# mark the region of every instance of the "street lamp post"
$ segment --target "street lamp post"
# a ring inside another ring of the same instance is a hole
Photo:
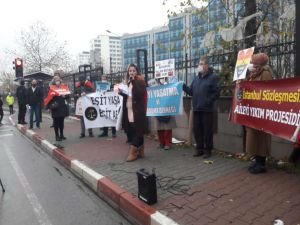
[[[300,10],[300,5],[299,1],[295,1],[295,35],[294,41],[295,43],[295,51],[296,49],[295,56],[295,74],[296,76],[300,76],[300,63],[296,63],[300,61],[300,46],[299,41],[297,42],[298,41],[296,40],[300,40],[300,14],[299,16]]]

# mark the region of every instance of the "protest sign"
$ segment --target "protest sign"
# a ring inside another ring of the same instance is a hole
[[[147,88],[148,99],[147,110],[147,116],[169,116],[182,114],[182,89],[183,83],[181,82],[176,82],[178,83],[174,83],[165,85],[161,85],[150,87]]]
[[[44,100],[44,104],[46,105],[50,104],[49,103],[53,98],[55,96],[69,95],[71,93],[67,84],[61,84],[60,86],[52,85],[51,85],[47,96]]]
[[[269,133],[276,136],[295,142],[299,140],[300,112],[300,89],[299,91],[300,82],[300,78],[293,78],[289,79],[282,79],[267,81],[246,81],[242,82],[236,86],[235,93],[230,114],[230,121]]]
[[[81,98],[82,100],[83,115],[86,129],[90,128],[107,127],[116,127],[117,131],[121,127],[122,113],[123,101],[123,97],[113,92],[96,92],[87,95],[83,98]]]
[[[110,91],[110,86],[112,85],[108,82],[98,81],[96,83],[96,91],[101,92],[106,91]]]
[[[249,65],[254,51],[254,47],[246,49],[244,49],[239,51],[237,58],[237,60],[235,68],[233,81],[240,79],[245,79],[247,70]]]
[[[83,112],[82,99],[86,97],[87,96],[83,96],[83,97],[78,98],[76,102],[76,104],[75,115],[79,116],[83,116]]]
[[[169,59],[167,60],[156,61],[155,64],[155,78],[157,79],[167,77],[171,77],[175,75],[175,59]]]

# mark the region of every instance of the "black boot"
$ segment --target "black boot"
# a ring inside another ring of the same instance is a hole
[[[66,140],[66,138],[63,134],[63,130],[64,129],[60,128],[60,139],[62,140]]]
[[[61,141],[61,138],[59,136],[58,129],[59,128],[55,127],[54,128],[55,133],[56,141]]]
[[[211,150],[205,149],[204,152],[203,158],[206,159],[211,157]]]
[[[267,171],[266,168],[265,164],[266,160],[266,157],[258,156],[256,156],[256,163],[254,167],[250,168],[249,167],[249,172],[253,174],[257,174],[264,173]]]
[[[198,157],[203,155],[204,153],[202,149],[195,149],[195,153],[194,153],[193,157]]]
[[[101,134],[97,136],[100,137],[107,137],[108,135],[108,133],[104,132]]]
[[[257,156],[256,155],[253,157],[254,161],[252,161],[248,168],[249,173],[250,171],[250,170],[254,168],[256,166],[257,162]]]

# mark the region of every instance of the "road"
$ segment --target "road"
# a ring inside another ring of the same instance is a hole
[[[130,223],[99,198],[88,188],[72,174],[52,158],[23,136],[9,122],[6,115],[2,125],[0,127],[0,176],[7,192],[2,193],[0,188],[0,225],[85,225],[129,225]]]

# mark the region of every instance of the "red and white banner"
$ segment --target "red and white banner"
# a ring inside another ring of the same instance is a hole
[[[55,86],[57,85],[51,85],[47,96],[44,100],[44,105],[46,105],[46,107],[53,98],[55,96],[67,95],[71,94],[71,93],[67,84],[63,84],[61,85],[60,86],[60,87]]]
[[[235,92],[233,99],[229,120],[233,122],[266,132],[279,137],[295,142],[299,142],[300,106],[300,78],[292,78],[290,79],[283,79],[267,81],[244,81],[236,85]]]

